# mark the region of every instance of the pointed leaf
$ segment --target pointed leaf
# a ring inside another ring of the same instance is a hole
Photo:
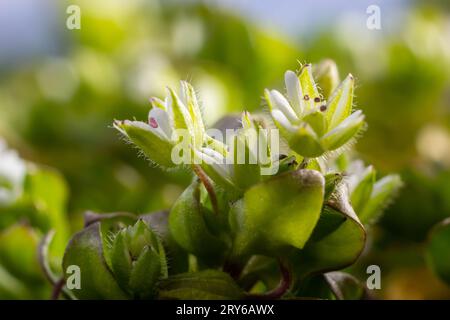
[[[351,114],[352,110],[353,99],[354,79],[352,75],[348,75],[346,79],[337,87],[329,99],[327,106],[326,114],[329,126],[332,129],[336,127],[340,123]]]
[[[372,223],[378,219],[382,213],[385,208],[389,205],[392,200],[397,194],[399,190],[403,184],[399,175],[388,175],[375,183],[369,201],[367,202],[359,216],[360,221],[365,224]]]
[[[128,138],[133,143],[152,161],[164,167],[171,167],[175,166],[171,156],[173,144],[172,143],[156,133],[151,128],[151,126],[139,121],[130,121],[127,120],[123,121],[115,121],[114,126],[117,129]]]
[[[353,191],[351,195],[351,203],[353,208],[358,215],[360,215],[363,209],[367,204],[371,196],[374,184],[376,180],[376,173],[372,166],[369,166],[364,172],[361,179]],[[360,218],[361,220],[361,215]]]
[[[129,282],[129,286],[135,298],[142,299],[149,299],[153,297],[155,293],[156,289],[156,284],[161,277],[162,273],[160,260],[158,254],[148,247],[146,246],[137,260],[133,265],[133,268],[130,277]]]
[[[359,110],[347,118],[336,127],[330,131],[320,139],[321,144],[328,150],[331,151],[339,148],[355,138],[364,125],[364,117]]]

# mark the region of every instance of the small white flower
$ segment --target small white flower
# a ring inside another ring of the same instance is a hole
[[[16,151],[7,148],[6,143],[0,139],[0,206],[11,204],[22,194],[24,181],[26,173],[26,164],[18,155]]]
[[[354,78],[350,74],[332,93],[328,102],[323,99],[319,92],[312,75],[311,65],[304,65],[299,75],[290,70],[285,73],[285,82],[287,94],[287,98],[275,90],[266,90],[265,95],[273,120],[294,151],[305,157],[317,157],[322,155],[326,152],[334,150],[344,145],[354,137],[363,125],[364,116],[361,111],[352,112]]]

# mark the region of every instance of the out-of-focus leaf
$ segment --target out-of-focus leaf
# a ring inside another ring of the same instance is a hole
[[[18,279],[12,275],[5,269],[0,265],[0,299],[29,299],[30,297],[29,292],[24,284]]]
[[[369,166],[364,172],[362,177],[358,184],[353,191],[351,195],[351,203],[354,210],[357,214],[360,214],[365,206],[366,206],[371,196],[376,178],[376,173],[372,166]]]
[[[206,270],[195,273],[188,273],[176,275],[162,281],[159,286],[159,298],[163,299],[198,300],[215,300],[232,299],[234,300],[243,298],[244,294],[243,292],[229,275],[223,272],[215,270]]]
[[[0,235],[0,264],[4,266],[11,273],[20,279],[27,280],[35,283],[44,280],[43,275],[39,267],[38,252],[38,247],[40,235],[32,228],[26,225],[20,224],[16,224],[1,232]]]
[[[333,60],[327,59],[313,66],[313,73],[317,83],[325,97],[329,97],[335,89],[339,84],[340,79],[339,78],[339,73],[336,64]]]
[[[32,221],[33,225],[37,225],[45,231],[52,229],[56,231],[55,236],[50,249],[51,254],[58,258],[62,257],[66,243],[69,237],[69,228],[66,213],[66,205],[68,194],[67,186],[63,178],[60,174],[53,170],[45,168],[35,168],[30,170],[25,183],[25,188],[26,192],[36,209],[35,213],[35,217]]]
[[[363,224],[372,223],[378,219],[382,213],[385,208],[389,205],[393,198],[393,197],[397,195],[398,191],[402,185],[401,177],[397,175],[389,175],[384,177],[375,183],[369,200],[362,211],[359,215],[359,219]]]
[[[83,299],[127,299],[129,297],[118,285],[104,258],[103,253],[102,238],[100,232],[100,223],[97,222],[84,229],[74,235],[70,241],[66,249],[63,260],[63,270],[65,271],[70,265],[75,265],[79,267],[81,272],[81,289],[72,289],[72,293],[78,298]],[[66,280],[69,275],[65,273]]]
[[[292,246],[298,248],[302,248],[312,233],[320,214],[324,193],[324,178],[318,171],[302,169],[285,173],[252,187],[246,191],[243,199],[236,203],[230,213],[231,224],[236,234],[234,241],[234,254],[241,255],[261,253],[280,254],[279,248]]]
[[[430,233],[426,251],[428,263],[436,274],[450,286],[450,218],[448,218],[443,221],[435,226]]]

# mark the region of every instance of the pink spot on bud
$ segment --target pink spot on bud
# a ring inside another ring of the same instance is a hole
[[[151,117],[149,119],[149,123],[152,128],[158,128],[158,124],[155,118]]]

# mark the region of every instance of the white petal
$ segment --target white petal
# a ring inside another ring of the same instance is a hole
[[[194,150],[196,157],[200,158],[202,162],[203,162],[211,166],[212,169],[218,174],[223,177],[227,179],[231,179],[230,167],[229,165],[224,163],[224,158],[220,154],[215,152],[214,150],[206,148],[202,148],[203,152],[198,150]],[[219,158],[215,158],[218,154]]]
[[[280,111],[284,113],[287,118],[291,121],[297,121],[298,119],[294,111],[287,100],[286,99],[281,93],[276,90],[272,90],[271,92],[270,90],[270,96],[275,108],[279,109]]]
[[[134,121],[126,120],[125,119],[124,124],[131,126],[134,126],[144,130],[150,131],[151,132],[160,138],[160,139],[170,141],[170,140],[163,131],[160,126],[159,126],[155,128],[152,127],[148,124],[144,122],[140,121]]]
[[[274,119],[276,121],[284,128],[290,131],[294,131],[294,127],[293,126],[283,113],[279,110],[276,109],[271,112],[272,116]]]
[[[296,113],[300,118],[303,113],[304,109],[303,95],[301,87],[300,82],[295,72],[288,70],[285,74],[285,81],[287,93],[289,99],[292,107]]]
[[[154,108],[150,110],[148,117],[150,126],[152,127],[152,129],[158,130],[158,129],[162,131],[167,140],[170,140],[172,136],[172,129],[171,122],[169,116],[167,112],[159,108]]]
[[[211,157],[216,161],[214,162],[220,163],[224,163],[225,158],[224,158],[222,154],[218,152],[217,151],[210,148],[203,148],[202,147],[201,152]]]
[[[26,165],[25,161],[20,158],[16,151],[7,149],[6,143],[0,141],[0,180],[3,180],[7,182],[7,187],[0,187],[0,203],[8,204],[16,200],[17,197],[22,193],[23,185],[26,173]]]

